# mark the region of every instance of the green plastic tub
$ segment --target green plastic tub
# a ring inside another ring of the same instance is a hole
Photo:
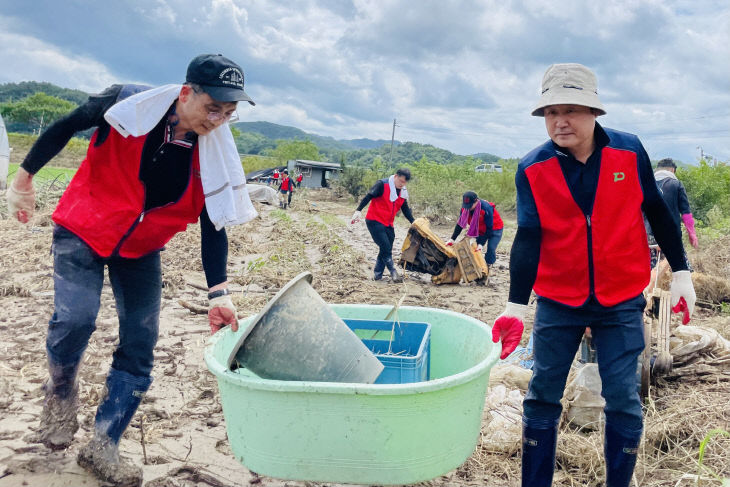
[[[472,454],[477,442],[490,370],[500,354],[500,345],[492,343],[490,326],[463,314],[432,308],[400,307],[399,320],[431,323],[431,381],[407,384],[363,384],[266,380],[245,369],[229,370],[225,365],[238,336],[252,317],[241,322],[236,334],[228,328],[212,337],[205,355],[207,366],[217,376],[229,441],[236,458],[249,469],[260,474],[283,479],[324,482],[389,485],[414,483],[435,478],[459,466]],[[392,307],[368,305],[330,305],[342,319],[384,319]]]

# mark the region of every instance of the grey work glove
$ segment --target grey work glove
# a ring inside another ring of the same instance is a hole
[[[29,190],[18,190],[15,186],[15,181],[12,182],[6,193],[6,198],[8,206],[9,214],[12,218],[15,218],[22,223],[27,223],[33,215],[35,204],[35,190],[31,184]]]

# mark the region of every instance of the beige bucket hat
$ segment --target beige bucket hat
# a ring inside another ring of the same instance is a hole
[[[603,116],[606,112],[598,97],[597,88],[597,78],[591,70],[580,64],[574,63],[552,64],[544,74],[542,82],[542,94],[538,103],[532,112],[532,116],[544,116],[543,110],[546,106],[561,104],[571,104],[585,106],[596,109]]]

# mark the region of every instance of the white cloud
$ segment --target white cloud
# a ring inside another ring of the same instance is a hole
[[[61,85],[95,90],[121,78],[134,77],[149,83],[169,82],[189,58],[201,52],[220,52],[243,64],[248,92],[258,102],[255,110],[245,115],[339,138],[389,138],[393,117],[399,120],[396,137],[437,145],[459,153],[488,152],[506,156],[520,156],[547,137],[541,120],[528,115],[539,96],[539,83],[547,66],[556,62],[583,62],[598,74],[600,95],[610,114],[600,121],[619,130],[636,131],[643,139],[650,155],[664,153],[680,159],[693,161],[698,136],[705,136],[706,150],[730,160],[729,114],[730,44],[730,8],[709,0],[620,0],[608,3],[567,0],[558,6],[551,0],[479,1],[395,0],[299,0],[295,2],[268,0],[124,0],[100,4],[93,16],[74,4],[34,11],[6,6],[0,8],[13,22],[0,23],[2,44],[24,45],[13,52],[0,51],[4,80],[34,79],[51,81]],[[70,28],[84,21],[93,31],[84,34],[100,41],[90,49],[87,39]],[[8,38],[11,27],[24,35]],[[79,22],[57,21],[65,14]]]
[[[0,16],[0,47],[0,66],[13,68],[0,70],[0,82],[37,81],[47,81],[63,87],[78,89],[89,92],[96,92],[111,84],[117,80],[107,67],[87,57],[70,54],[59,48],[34,38],[25,35],[9,32],[5,20]]]

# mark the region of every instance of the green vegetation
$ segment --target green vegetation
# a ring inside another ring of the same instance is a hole
[[[286,165],[287,161],[292,159],[319,160],[320,154],[316,145],[310,141],[296,140],[292,141],[284,140],[277,140],[277,144],[276,148],[266,151],[266,155],[272,157],[278,161],[278,165]]]
[[[702,160],[698,166],[692,166],[677,169],[677,176],[685,186],[693,214],[698,221],[698,226],[707,236],[714,237],[721,235],[730,235],[730,165],[723,163],[713,166]]]
[[[0,104],[0,114],[10,122],[23,125],[39,133],[46,127],[53,122],[68,113],[76,107],[74,103],[46,94],[41,91],[20,100],[12,102],[7,102]]]
[[[89,140],[79,137],[73,137],[62,151],[51,160],[49,164],[59,167],[72,168],[77,168],[84,159],[88,148]],[[30,149],[37,139],[37,135],[14,133],[8,133],[9,145],[14,149],[11,153],[11,162],[18,164],[23,160]]]
[[[473,160],[460,163],[441,164],[422,157],[403,166],[411,169],[412,179],[408,184],[409,196],[409,204],[413,209],[415,216],[425,216],[437,221],[445,217],[457,218],[460,206],[462,194],[468,190],[474,190],[481,198],[496,203],[500,212],[511,211],[515,208],[516,193],[514,183],[514,177],[518,163],[518,159],[498,160],[503,168],[503,173],[475,173]],[[378,157],[370,167],[354,166],[346,166],[339,180],[336,184],[339,189],[357,199],[367,191],[375,181],[390,176],[401,165],[389,167]]]
[[[34,184],[37,189],[61,189],[66,187],[75,173],[77,169],[48,166],[44,166],[34,177]],[[19,164],[10,163],[8,171],[8,183],[10,183],[18,170]]]
[[[10,83],[0,84],[0,103],[13,102],[22,99],[39,92],[68,101],[76,105],[81,105],[87,101],[89,94],[80,90],[62,88],[51,83],[45,82],[26,81],[18,83]]]
[[[700,444],[699,451],[698,466],[697,481],[697,485],[701,485],[702,481],[702,471],[704,470],[712,476],[716,480],[722,482],[722,486],[730,486],[730,478],[722,478],[710,469],[703,465],[705,451],[711,439],[716,436],[722,436],[730,438],[730,432],[720,429],[714,429],[709,431]]]
[[[246,175],[258,170],[271,168],[277,166],[278,162],[275,158],[264,156],[260,156],[248,155],[242,157],[242,164]]]

